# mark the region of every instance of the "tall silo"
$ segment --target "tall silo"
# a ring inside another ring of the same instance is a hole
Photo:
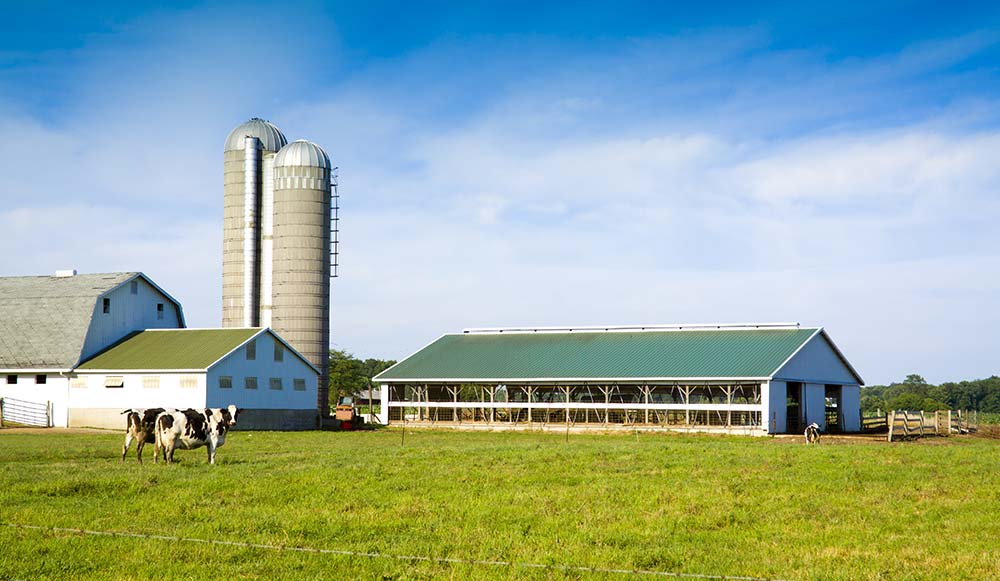
[[[272,191],[273,181],[264,178],[272,170],[275,153],[288,142],[285,137],[273,124],[258,118],[253,118],[231,131],[225,142],[224,157],[224,204],[222,318],[222,327],[253,327],[261,325],[259,307],[261,279],[266,277],[260,267],[263,242],[261,230],[264,201]]]
[[[273,167],[273,250],[270,266],[265,261],[261,271],[271,273],[271,294],[260,298],[263,304],[272,303],[269,325],[321,370],[318,389],[318,409],[325,415],[329,409],[328,393],[331,221],[331,161],[321,147],[308,141],[299,140],[283,146],[275,157]],[[265,309],[262,313],[266,323],[267,313]]]

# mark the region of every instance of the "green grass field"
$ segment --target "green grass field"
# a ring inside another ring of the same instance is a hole
[[[403,446],[400,431],[284,433],[234,432],[219,452],[217,465],[208,467],[204,450],[178,451],[178,465],[152,465],[149,445],[146,465],[119,462],[121,437],[118,433],[20,433],[0,430],[0,579],[116,578],[582,578],[615,576],[576,569],[530,568],[526,564],[788,579],[886,579],[997,578],[1000,574],[1000,442],[969,438],[886,444],[824,444],[810,447],[782,440],[682,435],[569,435],[549,433],[477,433],[407,430]],[[278,546],[374,553],[382,556],[354,556],[149,538],[111,537],[59,531],[55,528],[142,534]],[[509,566],[395,559],[388,556],[514,562]]]

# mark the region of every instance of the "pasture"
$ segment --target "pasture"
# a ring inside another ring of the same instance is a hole
[[[897,579],[994,578],[1000,573],[1000,446],[996,441],[969,438],[929,439],[918,442],[804,445],[773,439],[665,434],[604,435],[430,431],[397,431],[331,433],[233,432],[210,467],[204,449],[178,452],[175,466],[153,465],[152,446],[147,446],[145,465],[119,462],[122,433],[0,432],[0,578],[39,579],[95,578],[565,578],[616,577],[617,573],[589,572],[585,568],[785,579]],[[367,556],[277,549],[278,546],[363,553]],[[151,535],[147,537],[94,535],[59,529]],[[503,561],[514,565],[475,563],[469,561]],[[195,540],[213,540],[238,544],[209,544]]]

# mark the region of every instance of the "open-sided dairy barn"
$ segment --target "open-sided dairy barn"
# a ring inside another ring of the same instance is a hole
[[[687,429],[753,434],[798,433],[812,421],[828,432],[860,431],[860,387],[864,381],[822,328],[804,328],[795,323],[609,327],[476,329],[445,335],[373,378],[380,387],[381,421],[391,423],[476,427],[558,426]]]

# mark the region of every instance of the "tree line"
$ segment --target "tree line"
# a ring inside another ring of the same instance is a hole
[[[885,385],[864,386],[861,391],[861,406],[863,412],[892,409],[917,411],[958,410],[976,410],[989,413],[1000,413],[1000,377],[994,376],[984,379],[956,382],[946,382],[939,385],[930,384],[920,375],[910,374],[902,382]]]

